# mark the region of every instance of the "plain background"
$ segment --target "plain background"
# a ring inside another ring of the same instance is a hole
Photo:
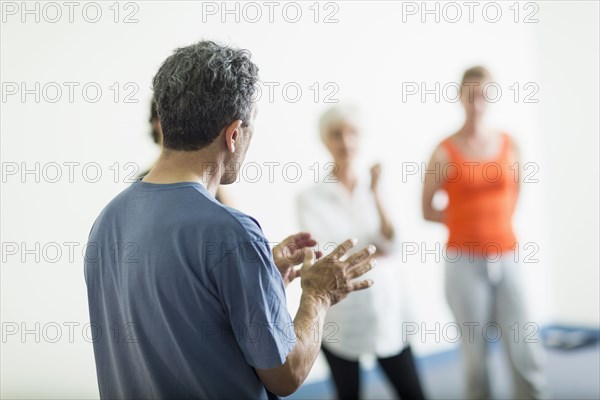
[[[40,16],[22,14],[22,2],[3,2],[1,36],[2,269],[1,274],[2,349],[1,358],[2,398],[93,398],[98,396],[92,348],[85,325],[89,321],[81,251],[94,219],[107,202],[126,187],[128,174],[151,166],[159,151],[150,140],[148,122],[152,75],[173,49],[205,38],[249,49],[264,81],[277,86],[270,100],[265,86],[260,100],[255,134],[240,181],[227,189],[236,207],[257,218],[273,243],[298,230],[295,207],[295,196],[313,183],[316,170],[323,179],[328,157],[316,132],[318,116],[331,105],[325,98],[358,106],[363,122],[360,167],[365,171],[374,161],[383,163],[386,200],[403,240],[430,249],[446,240],[445,228],[423,221],[420,210],[421,180],[418,175],[403,176],[403,171],[427,161],[435,145],[462,124],[461,106],[447,97],[413,95],[403,99],[403,88],[415,84],[430,89],[459,81],[463,70],[478,63],[489,67],[502,90],[502,97],[489,108],[490,123],[511,133],[521,147],[524,162],[532,162],[535,182],[525,183],[514,222],[524,256],[537,248],[533,263],[523,263],[523,276],[534,323],[594,327],[599,326],[598,141],[598,2],[520,2],[517,23],[512,2],[498,3],[503,15],[495,24],[493,8],[483,18],[484,1],[475,10],[473,23],[468,21],[468,9],[458,1],[463,16],[456,24],[447,20],[456,16],[446,3],[429,2],[428,9],[440,9],[440,18],[421,14],[421,2],[411,3],[420,9],[416,15],[403,14],[408,2],[336,2],[288,6],[288,20],[298,6],[303,13],[298,23],[287,22],[281,13],[286,3],[278,3],[270,23],[267,5],[257,2],[263,18],[253,23],[256,7],[230,1],[226,7],[239,14],[222,14],[222,3],[148,1],[124,3],[98,3],[103,16],[94,24],[81,17],[85,2],[80,2],[69,23],[67,6],[57,2],[63,16],[55,23],[56,11],[39,2],[26,5]],[[410,320],[431,329],[452,321],[443,293],[443,263],[422,252],[396,261],[403,275],[397,284],[409,300]],[[412,340],[417,355],[427,355],[456,345],[440,338],[416,336]],[[81,88],[87,84],[101,87],[102,95],[95,104],[85,98]],[[297,281],[288,290],[289,311],[296,312],[300,291]],[[325,364],[319,359],[308,381],[327,376]],[[39,81],[39,102],[32,93],[21,98],[21,84],[32,90]],[[77,82],[72,103],[64,82]],[[532,87],[540,89],[530,97],[538,103],[524,102]],[[56,85],[62,88],[62,97],[53,103]],[[279,162],[270,180],[268,162]],[[533,11],[538,22],[522,21]],[[99,165],[102,176],[95,183],[95,165]],[[122,23],[131,12],[137,23]],[[67,162],[75,167],[71,181]],[[338,22],[323,23],[328,14]],[[298,87],[303,91],[297,101],[293,101]],[[57,170],[63,175],[53,184]],[[217,7],[215,16],[205,13]],[[519,99],[511,87],[520,89]]]

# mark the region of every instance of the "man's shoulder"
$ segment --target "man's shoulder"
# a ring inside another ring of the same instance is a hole
[[[255,218],[234,208],[223,205],[218,205],[218,210],[214,210],[218,213],[219,221],[219,228],[229,231],[235,234],[238,242],[257,241],[266,241],[266,239],[259,223]]]
[[[186,196],[184,215],[177,219],[186,229],[191,229],[196,232],[200,231],[205,239],[209,237],[217,238],[224,242],[233,242],[266,241],[260,225],[256,219],[234,208],[225,205],[221,203],[207,193],[197,190],[187,192]]]

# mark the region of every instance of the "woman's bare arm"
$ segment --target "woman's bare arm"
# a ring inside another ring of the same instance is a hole
[[[425,174],[425,177],[422,196],[422,208],[424,219],[428,221],[443,223],[445,219],[445,210],[440,210],[433,207],[433,199],[436,192],[443,189],[444,182],[441,173],[435,172],[433,171],[442,171],[448,161],[448,157],[445,150],[439,145],[434,151],[427,166],[427,170],[433,172]]]

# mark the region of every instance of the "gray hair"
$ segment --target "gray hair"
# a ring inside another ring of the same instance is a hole
[[[357,108],[351,105],[338,105],[330,108],[324,113],[322,115],[319,120],[319,130],[321,138],[324,142],[327,138],[326,136],[330,127],[335,124],[344,121],[352,123],[358,129],[360,129],[360,120],[358,110]]]
[[[251,55],[249,51],[220,45],[211,41],[201,41],[191,45],[177,49],[163,63],[153,79],[154,97],[163,133],[163,144],[165,148],[176,150],[191,151],[201,149],[214,141],[224,127],[238,119],[243,121],[243,126],[247,126],[251,119],[258,76],[258,68],[250,59]]]

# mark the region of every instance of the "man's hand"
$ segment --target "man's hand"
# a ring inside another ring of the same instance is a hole
[[[288,237],[274,247],[272,251],[275,264],[280,272],[284,281],[284,285],[286,286],[294,279],[300,275],[300,270],[295,270],[293,267],[303,262],[304,258],[304,248],[315,246],[317,243],[313,238],[312,240],[310,233],[301,232]],[[319,250],[316,254],[317,258],[321,257],[321,253]]]
[[[351,240],[347,240],[339,246],[329,255],[315,262],[316,254],[308,248],[298,250],[305,257],[301,271],[301,282],[303,290],[298,311],[294,320],[294,325],[297,341],[291,352],[287,355],[285,363],[278,367],[267,369],[256,369],[257,374],[268,390],[280,396],[289,396],[303,383],[312,367],[321,347],[326,313],[330,306],[337,303],[353,291],[368,288],[373,284],[371,280],[353,281],[374,267],[374,261],[371,257],[375,251],[374,246],[370,246],[350,256],[343,261],[339,260],[354,246],[355,242]],[[310,237],[304,236],[300,243],[304,241],[310,242]],[[287,239],[284,243],[293,238],[299,235],[295,235]]]
[[[330,305],[334,305],[346,297],[350,292],[371,287],[373,283],[371,280],[353,281],[372,269],[376,265],[376,260],[372,258],[376,250],[375,246],[371,245],[351,255],[343,261],[341,260],[355,244],[355,240],[346,240],[327,256],[315,262],[315,255],[309,248],[304,251],[305,255],[304,262],[301,272],[302,276],[301,283],[304,295],[314,297]]]

